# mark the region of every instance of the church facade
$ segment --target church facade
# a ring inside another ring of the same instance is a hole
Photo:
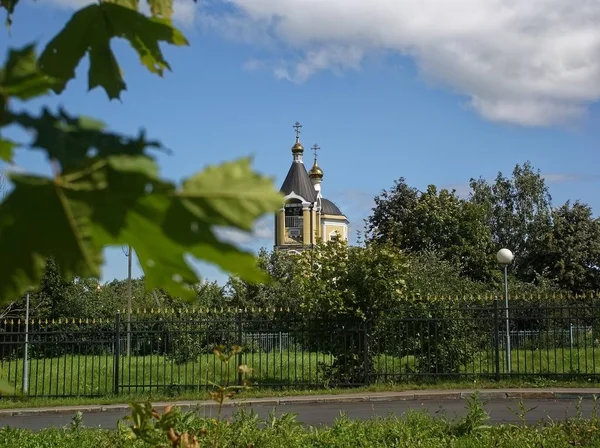
[[[297,122],[294,126],[296,133],[296,140],[291,150],[292,154],[292,163],[280,190],[284,195],[282,207],[275,215],[275,248],[298,252],[313,245],[319,240],[326,242],[336,239],[348,240],[348,219],[333,202],[323,197],[322,188],[324,173],[317,161],[317,152],[320,148],[315,144],[312,148],[314,152],[314,159],[312,167],[308,172],[303,162],[304,148],[300,140],[300,130],[303,126]]]

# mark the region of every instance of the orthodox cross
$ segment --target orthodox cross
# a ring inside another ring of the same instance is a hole
[[[315,143],[312,147],[312,149],[314,153],[314,158],[316,162],[317,159],[317,150],[318,152],[321,148]]]
[[[299,130],[303,127],[302,126],[299,122],[296,122],[293,126],[294,130],[295,128],[296,136],[296,141],[298,142],[299,140],[301,131]]]

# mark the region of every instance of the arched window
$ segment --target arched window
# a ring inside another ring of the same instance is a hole
[[[303,233],[303,206],[301,201],[297,199],[289,199],[285,205],[285,227],[287,235],[294,241],[298,243],[302,243]]]

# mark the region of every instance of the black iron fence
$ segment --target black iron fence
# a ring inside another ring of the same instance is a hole
[[[130,319],[119,313],[113,319],[93,320],[87,319],[31,320],[26,328],[24,320],[12,319],[0,323],[0,372],[19,392],[32,396],[97,396],[157,392],[173,394],[204,389],[211,382],[239,382],[237,365],[246,364],[253,369],[249,379],[255,387],[317,388],[327,386],[349,387],[379,383],[486,379],[499,380],[511,377],[542,377],[596,382],[600,377],[599,324],[600,306],[592,302],[565,306],[530,304],[511,305],[508,322],[502,304],[496,301],[484,306],[467,306],[463,304],[414,304],[367,319],[311,317],[283,310],[218,310],[165,310],[134,314]],[[223,364],[211,352],[216,345],[240,345],[244,349],[228,364]]]

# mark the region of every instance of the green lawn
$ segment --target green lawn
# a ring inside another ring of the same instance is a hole
[[[139,356],[119,358],[119,370],[118,393],[126,396],[141,394],[161,394],[165,396],[178,396],[203,392],[209,382],[222,382],[235,383],[237,379],[236,359],[224,365],[213,354],[205,354],[197,357],[194,361],[179,363],[165,356]],[[34,397],[87,396],[111,396],[115,391],[114,360],[112,355],[88,356],[77,356],[67,355],[62,357],[30,360],[29,371],[29,395]],[[253,368],[251,383],[258,388],[316,389],[328,386],[319,363],[331,365],[332,357],[326,354],[286,351],[254,354],[242,354],[242,362]],[[558,349],[554,351],[512,351],[512,372],[521,376],[538,378],[547,377],[565,381],[572,380],[589,381],[596,372],[600,372],[600,360],[593,351]],[[460,375],[430,375],[426,378],[412,374],[416,370],[414,357],[401,358],[382,355],[375,357],[372,383],[386,385],[416,383],[425,380],[439,384],[445,381],[458,382],[461,378],[467,383],[475,379],[492,381],[495,370],[495,359],[491,354],[477,355],[468,365],[459,366]],[[23,360],[0,363],[1,372],[13,384],[20,388],[23,377]],[[501,373],[505,372],[505,353],[501,351]],[[586,374],[577,379],[575,374]]]

